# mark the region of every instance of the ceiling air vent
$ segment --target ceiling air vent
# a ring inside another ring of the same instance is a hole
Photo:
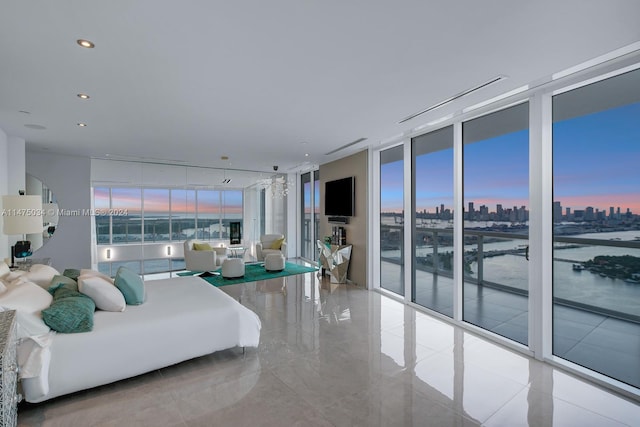
[[[363,137],[356,140],[338,148],[329,152],[325,153],[325,155],[330,155],[340,151],[349,147],[357,144],[366,140],[368,139]]]
[[[453,101],[493,84],[503,80],[507,78],[506,76],[500,75],[489,80],[483,83],[454,95],[427,108],[418,112],[412,114],[399,121],[398,124],[401,124],[423,114],[441,107]]]

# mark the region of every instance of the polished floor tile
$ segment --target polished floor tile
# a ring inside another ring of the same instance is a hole
[[[158,370],[138,377],[38,404],[20,404],[19,426],[388,426],[634,426],[640,419],[640,404],[551,366],[486,340],[475,334],[379,293],[348,285],[330,284],[311,273],[281,280],[257,282],[226,286],[221,289],[257,313],[263,324],[259,348],[229,349]],[[585,346],[599,340],[605,342],[613,336],[601,332],[626,333],[626,325],[601,320],[585,329],[575,325]],[[501,297],[488,291],[482,295],[495,305]],[[497,315],[511,316],[514,312],[502,309]],[[527,324],[516,316],[513,325]],[[577,351],[578,341],[565,351]],[[560,310],[558,316],[570,317],[570,313]],[[589,338],[600,323],[603,327]]]

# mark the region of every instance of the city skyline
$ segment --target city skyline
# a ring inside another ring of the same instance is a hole
[[[640,154],[640,102],[553,123],[554,144],[553,149],[554,168],[553,181],[554,200],[573,210],[581,210],[590,207],[607,210],[612,206],[640,213],[640,173],[637,165]],[[464,156],[473,154],[475,160],[471,166],[468,160],[464,166],[465,201],[473,199],[476,204],[512,206],[528,206],[528,150],[522,142],[525,130],[466,145]],[[452,209],[453,181],[453,148],[417,158],[417,167],[429,167],[430,191],[421,188],[416,195],[416,211],[426,207],[430,212],[435,213],[435,207],[444,203],[447,208]],[[386,212],[400,212],[402,208],[402,161],[381,165],[381,211]],[[421,157],[430,157],[429,165],[420,163]],[[527,165],[518,168],[513,165]]]

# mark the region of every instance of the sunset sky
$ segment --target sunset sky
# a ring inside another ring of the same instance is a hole
[[[634,214],[640,214],[640,104],[636,103],[556,123],[553,128],[554,146],[554,197],[564,208],[583,209],[588,206],[608,212],[610,206],[620,207],[623,214],[629,207]],[[493,212],[498,202],[505,208],[528,206],[528,131],[520,131],[476,143],[468,144],[464,147],[464,207],[472,200],[477,208],[484,204]],[[449,149],[421,156],[417,160],[417,210],[425,209],[435,214],[435,207],[443,203],[450,209],[453,201],[453,150]],[[402,161],[383,165],[381,178],[382,188],[382,212],[402,211]]]

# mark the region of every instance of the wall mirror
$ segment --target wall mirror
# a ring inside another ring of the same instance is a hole
[[[27,238],[31,243],[31,251],[34,252],[44,245],[48,241],[53,237],[58,227],[58,205],[55,196],[47,186],[38,178],[30,174],[26,174],[26,195],[38,195],[42,197],[43,211],[43,228],[41,233],[27,234]]]

